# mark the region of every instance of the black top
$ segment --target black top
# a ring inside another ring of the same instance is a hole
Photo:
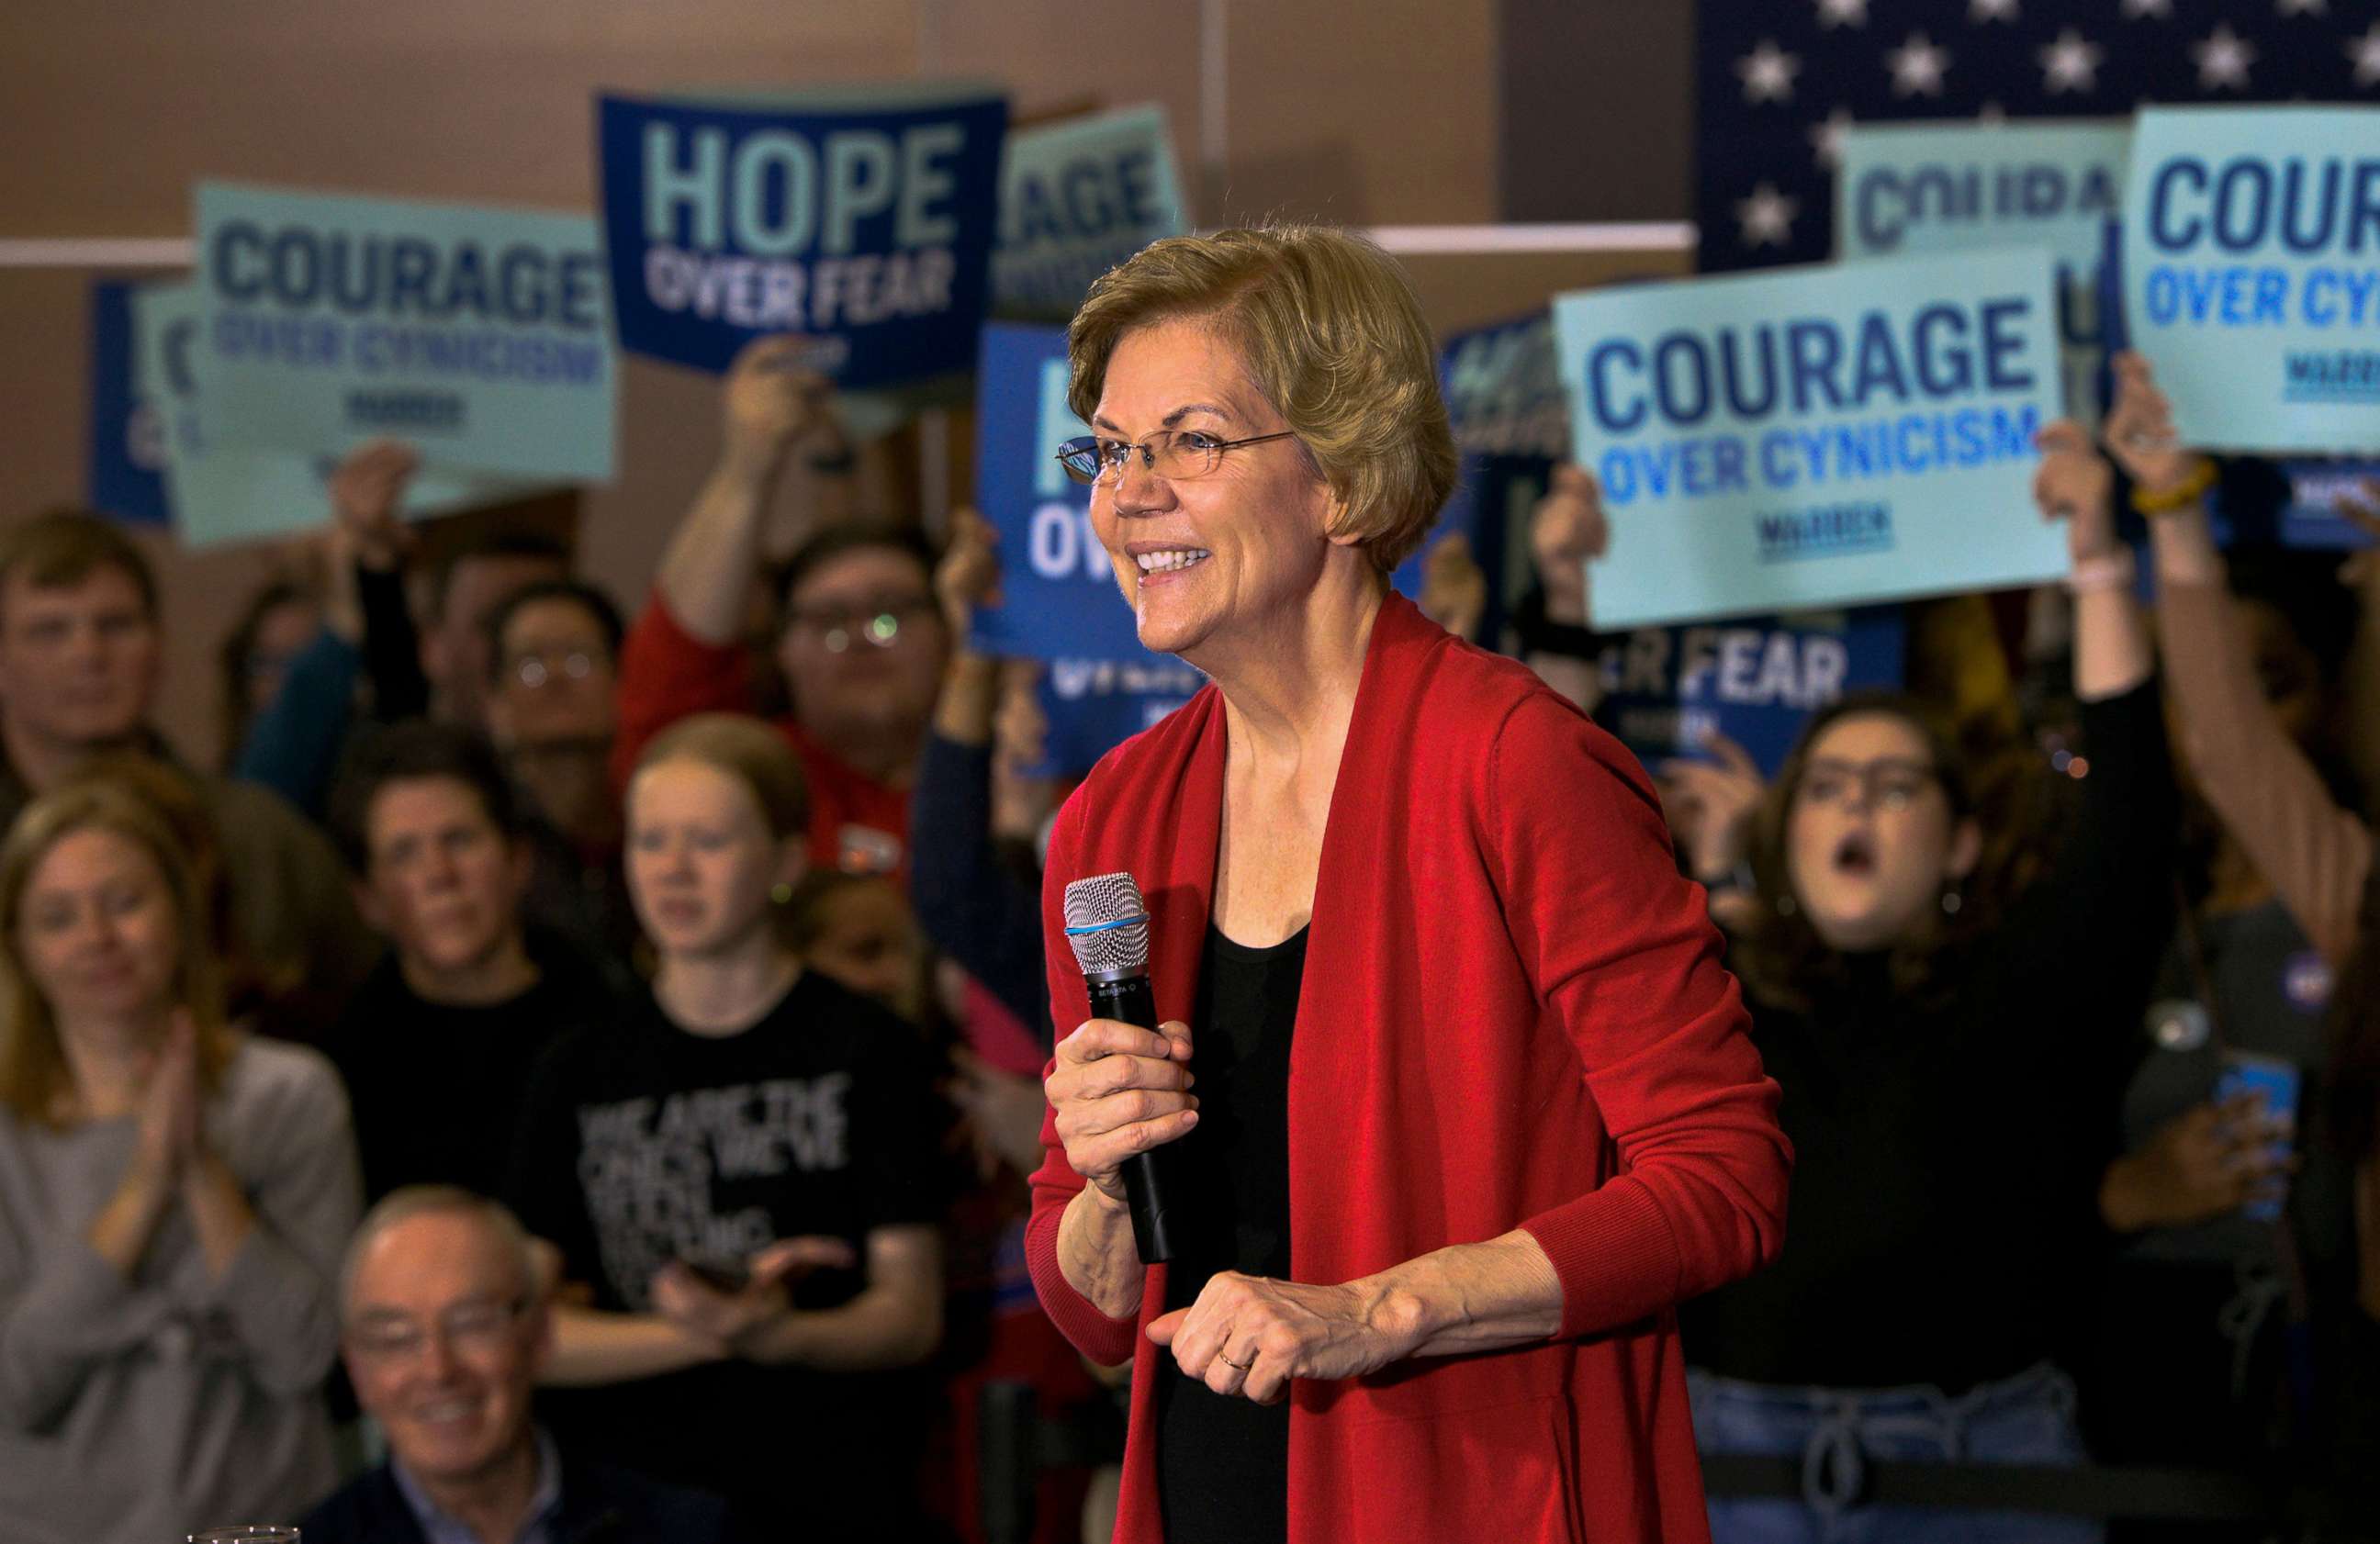
[[[1306,948],[1306,930],[1269,949],[1241,947],[1209,925],[1192,1034],[1200,1123],[1181,1142],[1167,1178],[1182,1188],[1183,1243],[1168,1273],[1167,1310],[1188,1307],[1219,1270],[1290,1280],[1288,1111],[1290,1056]],[[1241,1395],[1220,1396],[1182,1375],[1169,1355],[1160,1360],[1156,1395],[1160,1496],[1168,1544],[1259,1544],[1286,1538],[1288,1403],[1261,1407]]]
[[[1766,1384],[1860,1388],[1933,1384],[1953,1393],[2067,1353],[2088,1311],[2110,1242],[2096,1218],[2097,1178],[2117,1150],[2117,1106],[2157,949],[2168,931],[2168,853],[2176,817],[2155,686],[2083,709],[2090,772],[2057,862],[1964,957],[1941,961],[1942,990],[1920,1001],[1894,990],[1881,957],[1855,958],[1802,1009],[1753,1000],[1753,1036],[1782,1093],[1779,1119],[1796,1152],[1789,1226],[1780,1257],[1769,1269],[1683,1306],[1681,1327],[1690,1365]]]
[[[589,988],[590,965],[556,942],[532,936],[530,952],[540,970],[539,980],[523,993],[499,1003],[474,1006],[435,1005],[412,991],[392,950],[349,1002],[323,1045],[347,1085],[368,1200],[412,1184],[448,1183],[492,1196],[502,1189],[515,1134],[527,1104],[532,1071],[540,1056],[560,1037],[617,1010],[608,995]]]
[[[779,1004],[747,1031],[713,1039],[676,1028],[647,996],[616,1023],[559,1043],[540,1067],[508,1192],[525,1224],[561,1248],[568,1279],[591,1286],[596,1309],[650,1312],[652,1277],[672,1260],[735,1264],[773,1240],[814,1234],[843,1238],[863,1256],[868,1233],[881,1226],[938,1224],[945,1198],[944,1116],[934,1064],[910,1025],[815,972],[805,972]],[[922,1441],[914,1418],[924,1405],[907,1372],[838,1374],[732,1361],[599,1389],[543,1391],[541,1413],[565,1449],[726,1497],[742,1517],[823,1538],[867,1538],[916,1486],[907,1470]],[[800,1282],[794,1297],[800,1309],[834,1308],[865,1285],[861,1271],[820,1271]]]

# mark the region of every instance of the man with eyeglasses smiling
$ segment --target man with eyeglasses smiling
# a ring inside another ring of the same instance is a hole
[[[900,872],[905,866],[909,792],[953,640],[932,591],[933,549],[914,529],[881,524],[825,524],[820,509],[782,569],[775,659],[789,691],[793,712],[775,722],[800,757],[812,801],[809,861],[850,872]],[[620,734],[611,760],[614,788],[623,788],[645,743],[675,720],[698,713],[756,710],[745,624],[783,471],[798,448],[813,478],[840,479],[853,467],[822,378],[801,367],[800,340],[781,336],[751,344],[731,368],[722,394],[723,436],[720,458],[663,553],[650,601],[629,633],[620,662]]]
[[[518,1221],[501,1205],[457,1188],[423,1186],[396,1190],[368,1212],[350,1245],[342,1272],[343,1351],[360,1405],[386,1435],[389,1459],[324,1502],[299,1526],[309,1544],[710,1544],[731,1537],[723,1502],[570,1458],[533,1424],[530,1392],[550,1344],[542,1270]]]

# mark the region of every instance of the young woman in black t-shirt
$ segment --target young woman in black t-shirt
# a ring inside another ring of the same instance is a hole
[[[929,1357],[941,1335],[940,1129],[934,1069],[911,1031],[890,1012],[803,967],[784,941],[776,912],[803,870],[808,813],[798,765],[782,739],[756,719],[712,715],[685,720],[649,747],[627,792],[627,869],[631,896],[660,962],[650,997],[615,1025],[561,1043],[541,1068],[512,1190],[525,1221],[556,1245],[585,1302],[560,1309],[549,1381],[589,1389],[548,1406],[573,1439],[668,1480],[724,1492],[752,1522],[825,1537],[900,1537],[917,1450],[915,1391],[896,1373]]]

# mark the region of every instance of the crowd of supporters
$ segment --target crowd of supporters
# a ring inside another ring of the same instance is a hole
[[[868,507],[831,392],[778,339],[749,348],[725,379],[720,450],[629,619],[552,539],[506,529],[426,566],[395,513],[418,462],[402,444],[367,445],[336,471],[321,585],[262,589],[222,647],[224,769],[190,766],[150,726],[168,639],[141,552],[96,514],[53,512],[0,532],[0,1544],[169,1539],[212,1523],[304,1521],[306,1540],[565,1538],[602,1516],[641,1538],[974,1538],[978,1389],[1016,1379],[1055,1413],[1111,1397],[1038,1310],[1022,1262],[1026,1175],[1040,1162],[1050,1024],[1038,859],[1065,786],[1047,776],[1033,667],[970,651],[970,611],[998,595],[1002,554],[987,523],[962,510],[932,542],[908,509]],[[1852,696],[1815,715],[1773,780],[1727,741],[1656,770],[1682,867],[1707,887],[1796,1155],[1786,1245],[1773,1268],[1687,1306],[1682,1326],[1704,1452],[1815,1456],[1803,1499],[1714,1500],[1722,1538],[1791,1538],[1796,1517],[1860,1504],[1856,1458],[2195,1466],[2329,1484],[2380,1464],[2380,902],[2368,814],[2380,762],[2380,566],[2216,546],[2205,495],[2257,496],[2255,471],[2177,446],[2146,368],[2125,359],[2107,422],[2045,431],[2038,501],[2069,530],[2072,573],[2039,605],[1930,602],[1913,623],[1909,690]],[[1603,685],[1585,564],[1609,539],[1592,479],[1562,469],[1527,531],[1537,573],[1505,644],[1591,715]],[[1456,633],[1476,633],[1489,585],[1458,542],[1432,552],[1422,608]],[[1871,1537],[2095,1538],[2100,1524],[1972,1513]],[[1097,1535],[1079,1474],[1046,1490],[1041,1538]],[[2239,1065],[2280,1066],[2301,1091],[2288,1112],[2234,1083]],[[2146,517],[2145,565],[2121,534],[2127,506]]]

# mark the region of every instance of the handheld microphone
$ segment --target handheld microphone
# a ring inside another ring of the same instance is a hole
[[[1148,920],[1140,889],[1131,874],[1119,872],[1075,880],[1065,887],[1062,909],[1067,938],[1084,973],[1093,1016],[1156,1031],[1160,1022],[1148,973]],[[1136,1248],[1143,1264],[1169,1261],[1175,1257],[1175,1228],[1167,1209],[1160,1159],[1166,1148],[1131,1154],[1122,1165]]]

